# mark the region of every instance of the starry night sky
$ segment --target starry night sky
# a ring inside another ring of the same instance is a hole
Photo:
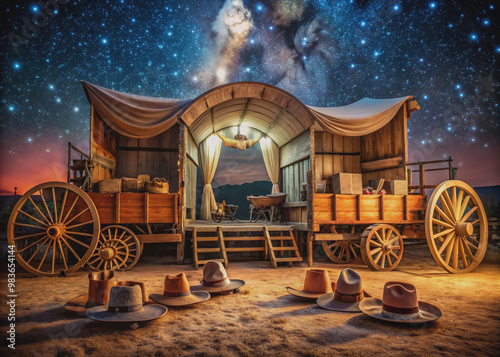
[[[15,185],[21,194],[33,185],[50,180],[65,180],[67,141],[88,151],[90,107],[79,81],[84,80],[119,91],[149,96],[176,98],[193,98],[216,85],[233,81],[252,80],[270,83],[288,91],[307,104],[315,106],[338,106],[348,104],[364,97],[381,98],[414,95],[422,108],[408,121],[410,161],[447,158],[450,154],[459,168],[458,177],[474,186],[500,183],[500,171],[497,157],[500,147],[499,82],[498,63],[500,48],[498,18],[493,18],[498,6],[495,1],[368,1],[283,0],[265,1],[220,0],[144,1],[137,0],[95,1],[59,1],[57,11],[52,4],[44,10],[36,1],[2,1],[1,127],[1,172],[0,193],[11,194]],[[267,178],[259,157],[254,153],[247,157],[248,174],[244,181]],[[241,159],[241,154],[228,149],[223,151],[221,160],[229,162]],[[218,181],[225,183],[237,183],[234,173]]]

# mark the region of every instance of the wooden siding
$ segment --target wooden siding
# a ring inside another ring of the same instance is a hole
[[[361,142],[360,137],[349,137],[333,134],[323,131],[315,131],[315,159],[316,163],[315,180],[326,180],[326,192],[332,192],[332,175],[339,173],[361,173],[361,168],[360,164]]]
[[[302,183],[307,183],[307,173],[310,169],[310,159],[308,158],[293,164],[285,167],[280,170],[281,176],[281,186],[280,184],[281,191],[287,193],[287,197],[286,202],[295,202],[300,201],[300,192]]]
[[[91,158],[94,162],[94,168],[92,178],[93,184],[104,179],[109,179],[113,177],[115,171],[117,158],[117,133],[108,126],[99,116],[92,105],[91,110],[90,143],[90,154]]]
[[[156,177],[168,179],[169,183],[170,192],[178,192],[179,180],[178,174],[179,146],[179,125],[174,125],[172,128],[156,136],[144,139],[136,139],[123,136],[118,134],[116,177],[136,177],[140,174],[148,174],[152,179]]]
[[[280,149],[280,168],[282,168],[296,162],[309,158],[310,154],[310,133],[311,132],[307,131],[295,139],[291,141]]]
[[[363,171],[363,184],[367,185],[369,180],[383,178],[386,180],[407,180],[405,166],[389,168],[385,168],[387,162],[391,161],[405,163],[408,157],[407,146],[407,122],[406,105],[405,103],[390,122],[382,128],[373,133],[361,137],[361,159],[365,166],[369,166],[375,168],[380,165],[380,170]],[[366,165],[366,163],[371,163],[371,165]]]

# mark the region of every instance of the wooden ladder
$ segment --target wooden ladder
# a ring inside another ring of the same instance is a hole
[[[226,269],[228,268],[228,262],[225,245],[224,239],[221,227],[217,227],[216,232],[211,229],[206,229],[194,227],[193,230],[193,257],[195,270],[199,268],[199,265],[203,265],[207,263],[210,259],[205,259],[207,260],[200,259],[199,254],[208,253],[214,253],[219,252],[219,258],[212,260],[217,260],[223,263]],[[218,247],[198,247],[198,244],[204,242],[218,242]],[[216,236],[205,236],[201,237],[197,234],[202,233],[216,233]]]
[[[277,269],[277,263],[286,262],[288,266],[292,266],[293,262],[302,262],[303,260],[299,252],[293,232],[293,227],[281,227],[277,226],[273,227],[264,226],[264,230],[268,245],[270,259],[273,267]],[[274,246],[272,241],[279,241],[279,246]],[[274,235],[271,233],[277,233],[280,235]],[[275,252],[279,252],[277,258]]]

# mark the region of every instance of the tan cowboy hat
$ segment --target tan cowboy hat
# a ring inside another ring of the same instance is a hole
[[[74,312],[85,312],[88,308],[107,304],[109,299],[110,290],[113,285],[115,276],[114,271],[103,271],[101,272],[92,272],[88,274],[89,283],[88,292],[87,294],[80,295],[72,299],[65,304],[65,309]]]
[[[321,296],[317,299],[317,304],[322,308],[336,311],[351,312],[360,312],[359,305],[363,298],[371,296],[362,289],[362,284],[360,275],[355,271],[347,267],[346,269],[342,270],[336,283],[332,282],[332,293],[328,293]]]
[[[205,291],[199,291],[191,292],[189,284],[184,273],[182,273],[175,276],[168,275],[165,277],[164,294],[150,294],[151,299],[158,303],[169,306],[184,306],[199,303],[210,299],[210,294]]]
[[[320,296],[326,293],[330,290],[330,280],[327,271],[320,269],[310,269],[306,271],[303,290],[299,290],[291,287],[287,287],[288,293],[297,297],[308,299],[316,299]]]
[[[230,280],[227,275],[226,271],[223,265],[220,261],[214,260],[210,260],[204,265],[203,272],[203,278],[200,285],[191,286],[191,291],[206,291],[210,293],[221,293],[235,290],[245,285],[245,282],[242,280]]]
[[[415,286],[411,284],[402,282],[387,282],[384,287],[383,296],[382,300],[374,298],[364,299],[360,304],[360,308],[363,313],[375,318],[387,321],[402,323],[421,323],[433,321],[439,319],[442,314],[440,309],[428,303],[418,301]]]
[[[97,321],[110,322],[144,322],[156,319],[164,315],[168,309],[164,306],[156,304],[143,305],[142,291],[139,285],[131,286],[115,286],[111,288],[109,302],[108,306],[99,306],[88,309],[86,313],[87,317]]]

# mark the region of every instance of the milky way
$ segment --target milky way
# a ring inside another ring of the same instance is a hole
[[[497,5],[492,1],[350,1],[302,0],[248,1],[237,0],[193,1],[61,1],[43,2],[2,1],[2,30],[1,135],[2,179],[0,191],[12,191],[12,186],[27,182],[35,184],[47,179],[64,179],[65,150],[68,140],[82,147],[88,146],[89,128],[89,105],[80,84],[81,79],[116,90],[150,96],[177,98],[192,98],[221,83],[246,80],[267,82],[287,90],[307,104],[317,106],[335,106],[348,104],[364,97],[384,98],[414,95],[423,110],[413,114],[408,126],[410,161],[441,158],[451,155],[472,184],[500,183],[500,174],[494,158],[500,147],[498,136],[500,132],[498,59],[500,55],[500,42],[494,31],[498,29],[498,19],[493,17]]]

